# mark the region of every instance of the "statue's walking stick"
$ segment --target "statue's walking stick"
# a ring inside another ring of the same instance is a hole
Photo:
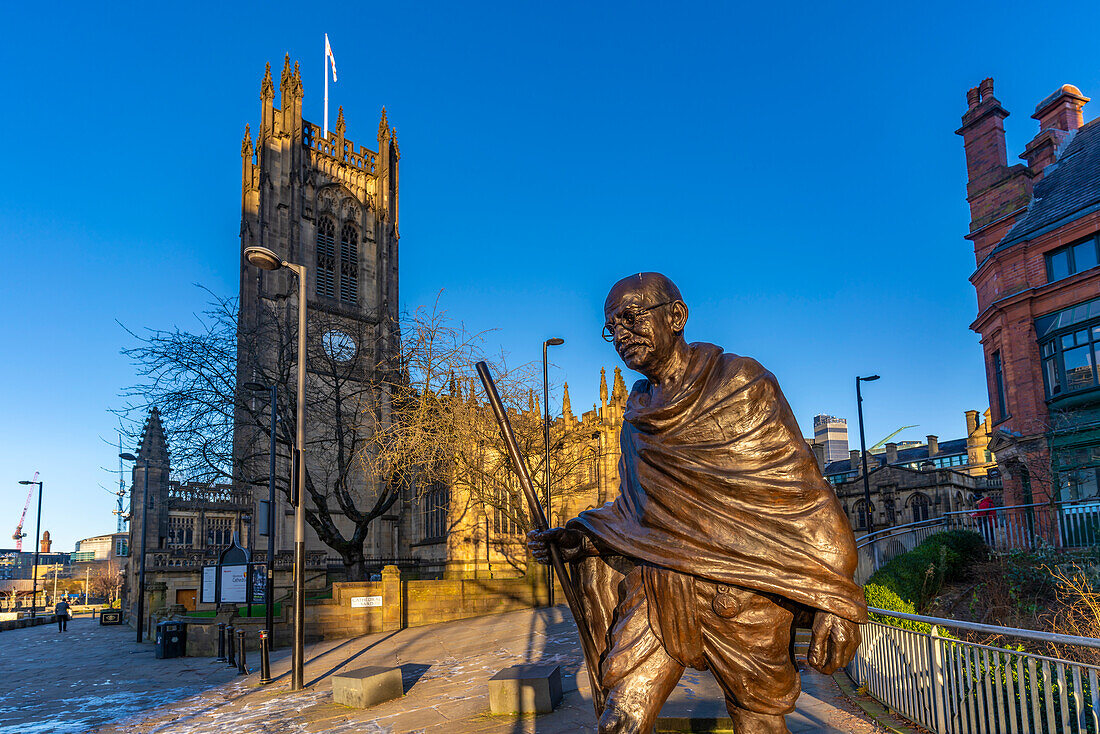
[[[517,475],[529,508],[534,528],[540,531],[548,530],[547,518],[534,490],[525,459],[521,454],[509,421],[486,363],[479,360],[476,368],[484,387],[506,445],[513,467]],[[597,670],[599,661],[593,637],[575,588],[571,583],[558,547],[551,543],[549,547],[552,568],[559,579],[577,626],[588,673],[597,719],[601,715],[603,706],[603,693],[599,685]]]

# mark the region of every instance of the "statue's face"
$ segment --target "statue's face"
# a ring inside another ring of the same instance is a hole
[[[607,333],[611,334],[616,351],[627,367],[649,377],[655,375],[655,369],[672,357],[677,344],[682,338],[682,323],[677,330],[675,322],[678,318],[678,301],[662,302],[652,289],[619,283],[614,287],[605,302],[605,316]]]

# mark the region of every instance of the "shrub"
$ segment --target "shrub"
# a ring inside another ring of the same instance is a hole
[[[923,611],[938,593],[945,582],[958,580],[970,564],[984,557],[986,550],[984,542],[979,534],[967,531],[949,531],[932,535],[912,551],[897,556],[873,574],[868,580],[868,585],[879,585],[887,588],[900,599]]]

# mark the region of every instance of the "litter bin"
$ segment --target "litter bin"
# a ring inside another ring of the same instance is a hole
[[[186,624],[181,622],[165,621],[157,624],[155,642],[155,658],[160,659],[181,657],[185,656],[186,642]]]

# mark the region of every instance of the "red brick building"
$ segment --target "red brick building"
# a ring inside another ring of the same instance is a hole
[[[1089,100],[1076,87],[1065,85],[1039,103],[1032,117],[1039,121],[1039,130],[1020,156],[1026,163],[1007,164],[1004,121],[1008,114],[994,95],[991,78],[967,93],[968,108],[957,133],[964,139],[972,220],[967,238],[973,242],[977,267],[970,279],[976,290],[979,314],[970,327],[982,337],[994,434],[989,445],[1003,471],[1005,505],[1095,497],[1100,486],[1100,387],[1097,380],[1097,355],[1100,350],[1100,132],[1100,119],[1084,125],[1082,109]]]

